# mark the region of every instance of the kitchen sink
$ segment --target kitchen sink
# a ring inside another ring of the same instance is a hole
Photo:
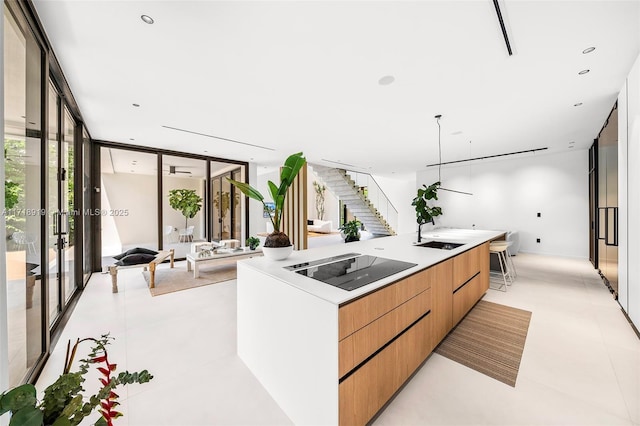
[[[415,244],[415,246],[420,247],[437,248],[435,249],[451,250],[459,247],[465,244],[460,243],[446,242],[438,241],[431,241],[427,242]]]

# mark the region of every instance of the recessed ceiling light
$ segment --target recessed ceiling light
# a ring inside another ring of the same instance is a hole
[[[135,107],[140,107],[140,105],[136,103],[133,103],[132,106]]]
[[[454,132],[450,134],[452,135],[459,135],[463,133],[462,131],[459,130],[457,131]]]
[[[570,141],[569,144],[575,144],[575,141]]]
[[[580,71],[578,71],[580,72],[577,74],[582,75],[589,73],[590,71],[589,69],[585,69]]]
[[[134,173],[134,170],[129,171],[132,173]]]
[[[388,76],[383,76],[383,77],[379,79],[379,85],[388,85],[392,84],[395,80],[395,77],[391,75],[386,75]]]
[[[577,102],[579,103],[576,103],[572,106],[577,107],[583,105],[583,103],[581,102]]]
[[[209,151],[205,150],[203,151],[206,153]]]
[[[595,47],[589,47],[585,49],[581,52],[584,54],[587,54],[593,52],[595,49]]]
[[[129,138],[130,141],[134,141],[136,139],[132,138]]]
[[[575,147],[573,146],[569,146],[570,147],[567,147],[571,149]]]
[[[148,24],[152,24],[154,23],[154,19],[147,15],[141,15],[141,17],[142,21]]]

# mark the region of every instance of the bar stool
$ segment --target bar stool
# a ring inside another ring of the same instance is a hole
[[[507,245],[494,242],[491,242],[489,248],[490,254],[496,254],[498,258],[498,262],[500,265],[501,273],[500,275],[502,279],[503,283],[498,289],[503,289],[506,293],[508,285],[511,285],[507,281],[507,276],[512,283],[512,278],[508,271],[507,264],[506,255],[507,249]],[[497,272],[491,272],[491,274],[497,274]]]
[[[506,257],[505,262],[512,284],[517,276],[517,271],[511,255],[510,254],[510,249],[513,243],[512,241],[496,241],[492,242],[496,247],[501,246],[505,246],[506,250],[505,257]]]

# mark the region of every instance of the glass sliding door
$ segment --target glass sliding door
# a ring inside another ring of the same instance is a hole
[[[241,245],[244,243],[242,237],[242,194],[234,186],[230,184],[226,178],[229,178],[240,181],[244,180],[241,168],[224,163],[214,162],[210,162],[211,178],[210,182],[211,188],[211,204],[212,226],[211,236],[213,240],[217,240],[234,239],[240,241]]]
[[[50,82],[48,97],[48,110],[49,120],[47,140],[47,153],[48,157],[46,190],[48,198],[47,221],[47,254],[46,252],[49,301],[48,305],[49,313],[49,325],[53,326],[77,289],[77,284],[75,274],[75,217],[78,212],[75,207],[74,187],[75,177],[75,122],[67,108],[62,106],[60,98],[52,82]]]
[[[8,317],[9,386],[14,386],[22,382],[30,373],[44,352],[43,307],[42,279],[44,271],[42,247],[43,237],[41,217],[44,213],[42,193],[41,155],[42,137],[42,50],[31,33],[16,19],[5,5],[3,26],[4,48],[4,124],[5,200],[4,213],[8,238],[6,242],[6,272],[7,294],[0,297],[6,300]]]
[[[100,218],[101,224],[101,239],[102,267],[113,265],[116,261],[112,256],[133,248],[140,247],[155,250],[159,249],[158,234],[158,213],[157,196],[158,192],[157,175],[157,154],[105,147],[101,147],[100,152],[101,172],[100,170],[101,190],[100,194],[101,202]]]
[[[64,291],[63,296],[65,303],[71,298],[76,289],[75,274],[75,213],[74,186],[75,172],[75,123],[69,112],[65,106],[63,118],[63,136],[60,147],[60,166],[59,170],[60,194],[59,237],[58,244],[60,265],[62,266],[60,277]]]
[[[167,155],[162,157],[162,185],[163,249],[175,249],[176,257],[181,258],[191,251],[191,243],[198,241],[206,241],[207,237],[205,204],[206,192],[206,162],[202,160]]]
[[[91,221],[93,216],[86,213],[90,211],[92,190],[91,183],[91,142],[88,133],[83,128],[82,137],[82,192],[83,196],[82,200],[83,236],[82,247],[83,257],[83,281],[86,285],[90,277],[92,270],[91,257]]]
[[[58,175],[59,147],[60,134],[58,130],[60,123],[59,96],[52,83],[50,82],[48,97],[48,125],[47,148],[47,194],[48,198],[47,205],[47,256],[48,266],[47,270],[48,294],[49,326],[53,325],[61,312],[62,306],[60,289],[58,285],[58,237],[59,195]]]

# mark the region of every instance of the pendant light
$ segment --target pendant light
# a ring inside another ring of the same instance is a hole
[[[435,116],[437,122],[438,128],[438,149],[439,153],[438,172],[438,182],[442,182],[441,177],[442,156],[441,153],[441,133],[440,118],[443,116],[439,114]],[[439,190],[457,193],[465,195],[469,195],[471,196],[474,194],[467,192],[461,191],[445,188],[440,185]]]

